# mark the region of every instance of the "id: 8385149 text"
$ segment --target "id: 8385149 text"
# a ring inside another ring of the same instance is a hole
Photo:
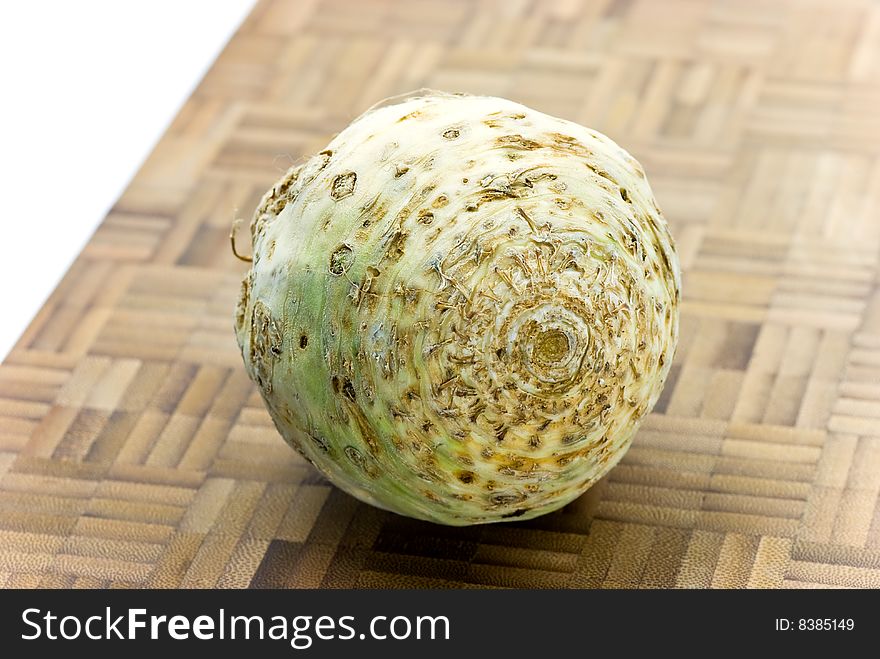
[[[784,618],[777,618],[775,621],[775,630],[780,631],[853,631],[855,628],[855,622],[853,618],[798,618],[794,619]]]

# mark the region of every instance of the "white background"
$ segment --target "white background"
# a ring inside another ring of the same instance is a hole
[[[0,217],[2,242],[0,256],[0,359],[5,357],[190,94],[253,5],[255,0],[27,0],[0,3]]]

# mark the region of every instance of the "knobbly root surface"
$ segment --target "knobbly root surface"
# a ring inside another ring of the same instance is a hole
[[[428,93],[366,112],[311,160],[290,170],[264,197],[251,222],[253,265],[243,282],[235,317],[237,337],[248,372],[258,384],[279,432],[332,482],[362,500],[405,515],[455,525],[530,518],[557,509],[582,493],[621,459],[640,423],[660,396],[677,342],[681,276],[672,240],[639,163],[602,134],[499,98]]]

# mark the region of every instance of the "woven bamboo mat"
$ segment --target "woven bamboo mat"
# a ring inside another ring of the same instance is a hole
[[[269,0],[260,3],[228,46],[0,369],[0,585],[7,587],[284,587],[735,587],[880,586],[880,43],[880,5],[864,0],[757,1],[631,0],[602,1]],[[666,392],[622,463],[599,485],[562,511],[530,522],[457,529],[408,520],[370,508],[335,490],[279,438],[243,370],[231,327],[242,266],[229,253],[227,233],[234,214],[249,217],[261,194],[291,162],[320,149],[335,132],[377,99],[422,86],[501,95],[602,130],[630,150],[644,165],[677,240],[685,274],[681,341]]]

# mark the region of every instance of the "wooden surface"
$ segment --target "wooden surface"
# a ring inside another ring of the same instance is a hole
[[[761,2],[753,0],[481,1],[262,1],[225,50],[0,370],[0,584],[7,587],[114,586],[462,587],[723,587],[880,586],[880,159],[880,5],[866,0]],[[370,508],[332,488],[277,435],[241,364],[231,327],[242,264],[230,256],[227,235],[233,216],[249,217],[261,194],[291,162],[317,151],[359,112],[383,97],[423,86],[501,95],[604,131],[641,159],[676,238],[685,274],[681,341],[666,392],[623,462],[601,483],[565,510],[530,522],[456,529],[408,520]],[[50,200],[35,212],[63,212],[63,200]]]

